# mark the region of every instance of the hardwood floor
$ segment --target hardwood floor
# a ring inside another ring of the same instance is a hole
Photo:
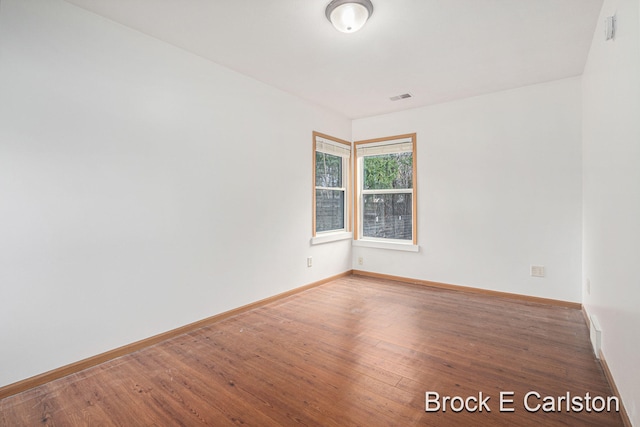
[[[522,401],[526,393],[536,391],[542,398],[530,397],[529,406],[540,404],[544,396],[563,397],[568,393],[585,401],[585,393],[606,398],[612,394],[600,366],[593,356],[582,314],[579,310],[355,276],[342,278],[142,350],[5,399],[0,400],[0,426],[54,425],[59,426],[171,426],[175,425],[328,426],[540,426],[622,426],[621,416],[615,412],[566,411],[563,403],[559,412],[527,411]],[[425,392],[437,392],[442,396],[490,396],[482,412],[426,411]],[[514,412],[500,412],[500,392],[512,392]]]

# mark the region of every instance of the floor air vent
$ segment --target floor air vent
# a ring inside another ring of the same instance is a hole
[[[599,323],[597,319],[594,315],[590,315],[590,338],[596,358],[600,359],[601,337],[601,328]]]
[[[391,97],[390,98],[391,101],[395,101],[403,99],[410,98],[412,97],[412,95],[408,93],[406,93],[404,94],[398,95]]]

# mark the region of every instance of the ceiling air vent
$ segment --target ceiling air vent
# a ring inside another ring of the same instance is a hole
[[[412,95],[408,93],[403,93],[405,94],[402,94],[391,97],[390,98],[391,101],[397,101],[403,99],[411,98],[412,96]]]

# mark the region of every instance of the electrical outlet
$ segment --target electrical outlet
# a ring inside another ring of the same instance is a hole
[[[545,277],[545,270],[544,266],[536,266],[532,265],[531,268],[531,276],[534,277]]]
[[[307,260],[307,267],[312,267],[312,257],[308,257]]]
[[[358,257],[358,265],[363,265],[364,263],[363,257]]]

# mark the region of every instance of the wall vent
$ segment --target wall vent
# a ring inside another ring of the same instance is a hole
[[[391,101],[397,101],[403,99],[411,98],[412,96],[412,95],[408,93],[403,93],[405,94],[402,94],[391,97],[390,98]]]
[[[612,15],[614,16],[609,16],[605,17],[604,25],[605,33],[605,41],[612,40],[616,39],[615,38],[617,27],[617,19],[616,15]]]
[[[597,319],[594,315],[590,315],[590,338],[593,348],[595,354],[597,359],[600,359],[601,339],[601,328],[599,323]]]

